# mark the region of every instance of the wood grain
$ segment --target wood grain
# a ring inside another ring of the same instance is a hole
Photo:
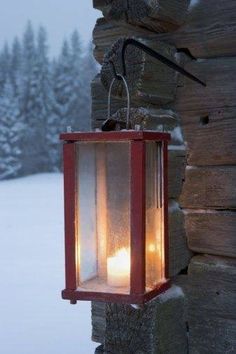
[[[192,61],[186,64],[185,69],[201,79],[207,84],[207,88],[199,85],[186,78],[183,78],[183,83],[178,87],[176,100],[175,103],[175,108],[178,112],[189,111],[197,111],[215,109],[235,106],[236,94],[236,81],[232,79],[236,74],[236,63],[235,58],[221,58]]]
[[[169,219],[169,272],[171,277],[178,275],[180,271],[184,269],[188,266],[192,253],[188,248],[186,234],[184,224],[184,215],[177,202],[173,200],[169,200],[169,211],[168,215]]]
[[[181,112],[181,125],[183,129],[184,139],[187,143],[187,161],[189,165],[199,166],[210,165],[231,165],[236,164],[236,107],[229,108],[225,107],[217,109]]]
[[[105,314],[106,312],[106,303],[102,302],[93,301],[91,304],[92,324],[92,339],[94,342],[103,343],[105,334],[106,318]]]
[[[174,32],[164,33],[155,33],[156,39],[170,44],[178,48],[187,48],[195,58],[205,58],[226,57],[235,56],[236,38],[236,4],[234,0],[227,0],[227,2],[223,0],[199,0],[197,4],[189,8],[186,23]],[[131,28],[126,28],[120,24],[112,24],[110,21],[110,32],[108,36],[113,35],[118,32],[122,35],[126,35],[124,32],[133,30],[133,34],[137,31],[142,31],[142,27],[133,26]],[[95,32],[100,31],[100,37],[105,29],[105,26],[101,28],[96,27]],[[151,31],[147,36],[150,38],[155,34]],[[96,43],[98,44],[97,32],[95,38]],[[102,43],[99,43],[100,50],[102,50]],[[105,25],[105,19],[104,18],[103,25]]]
[[[185,301],[181,291],[177,287],[173,287],[164,294],[151,301],[141,309],[134,309],[134,307],[115,304],[108,304],[106,310],[106,324],[105,343],[105,353],[128,354],[132,353],[143,354],[169,353],[172,354],[187,354],[187,337],[185,329],[184,314],[184,307]],[[166,328],[168,328],[168,336],[166,336]]]
[[[140,49],[131,45],[127,47],[125,57],[127,72],[126,78],[131,96],[132,98],[140,101],[140,103],[144,101],[153,104],[164,104],[173,101],[176,92],[177,78],[176,72],[160,62],[145,53]],[[119,38],[105,55],[101,72],[101,80],[107,91],[108,91],[114,76],[109,62],[112,60],[118,73],[122,73],[121,52],[125,38]],[[142,38],[138,38],[139,41],[171,60],[175,62],[175,48],[160,42],[155,42]],[[120,97],[125,97],[126,93],[123,82],[116,80],[116,81],[113,87],[113,96]]]
[[[185,172],[185,180],[180,200],[181,206],[185,208],[198,208],[202,209],[207,208],[219,209],[236,208],[236,166],[231,166],[195,167],[190,167],[188,166]]]
[[[159,35],[160,39],[177,47],[178,48],[188,48],[192,55],[197,58],[208,58],[232,56],[235,56],[236,40],[236,2],[232,0],[223,1],[225,0],[199,0],[196,5],[192,6],[189,10],[189,14],[185,24],[176,31],[172,33],[161,34]]]
[[[236,305],[235,301],[236,283],[236,260],[232,258],[226,258],[206,255],[204,256],[197,256],[192,259],[189,268],[188,276],[189,280],[188,295],[188,313],[190,348],[190,353],[214,353],[218,354],[225,353],[234,353],[236,348]]]
[[[185,210],[185,226],[188,243],[189,248],[193,251],[199,253],[204,253],[225,256],[236,258],[236,239],[235,235],[236,225],[236,213],[232,211],[198,210]]]
[[[187,16],[187,12],[190,0],[131,0],[127,1],[119,0],[93,0],[93,6],[103,12],[103,14],[108,21],[125,25],[131,25],[144,27],[155,32],[164,32],[174,30],[184,23]]]
[[[110,49],[111,45],[115,42],[120,38],[125,37],[133,37],[131,36],[140,37],[144,37],[148,36],[150,32],[142,28],[137,27],[133,28],[115,25],[109,22],[104,18],[99,18],[96,23],[95,27],[93,31],[93,42],[95,46],[94,51],[94,56],[97,61],[102,64],[104,57],[105,53]]]
[[[179,197],[182,191],[185,170],[186,164],[186,151],[183,145],[183,148],[179,148],[178,146],[170,146],[168,153],[168,194],[169,198],[175,199]]]

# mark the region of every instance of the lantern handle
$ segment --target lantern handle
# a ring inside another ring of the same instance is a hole
[[[107,119],[110,119],[111,115],[111,95],[113,86],[116,79],[122,80],[126,90],[127,98],[127,107],[126,124],[126,128],[128,131],[130,124],[130,94],[127,82],[123,75],[119,74],[116,74],[115,78],[113,78],[109,89],[108,98],[108,106]]]

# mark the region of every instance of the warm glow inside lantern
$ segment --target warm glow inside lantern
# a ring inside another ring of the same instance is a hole
[[[167,146],[170,134],[133,130],[115,132],[67,133],[60,135],[64,142],[64,174],[65,196],[65,237],[66,259],[66,288],[62,293],[64,298],[73,301],[79,300],[95,300],[139,304],[146,302],[168,288],[168,267],[167,194]]]

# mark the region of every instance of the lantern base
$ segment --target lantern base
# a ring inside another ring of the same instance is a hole
[[[125,294],[98,292],[91,292],[78,290],[78,289],[74,290],[66,289],[62,291],[62,298],[67,300],[74,301],[78,300],[91,301],[112,302],[116,303],[131,304],[144,304],[156,297],[170,288],[170,282],[168,279],[166,282],[158,285],[152,290],[143,294]]]

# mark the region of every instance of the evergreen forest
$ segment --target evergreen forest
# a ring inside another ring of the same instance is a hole
[[[66,131],[68,126],[73,130],[90,130],[90,84],[97,71],[97,66],[92,55],[92,46],[90,42],[86,49],[82,44],[79,33],[76,29],[70,37],[62,42],[61,50],[58,56],[53,58],[49,56],[49,46],[47,32],[42,25],[36,32],[29,21],[23,34],[22,38],[16,37],[10,45],[6,42],[0,52],[0,180],[41,172],[59,171],[62,167],[61,146],[59,139],[59,134]]]

